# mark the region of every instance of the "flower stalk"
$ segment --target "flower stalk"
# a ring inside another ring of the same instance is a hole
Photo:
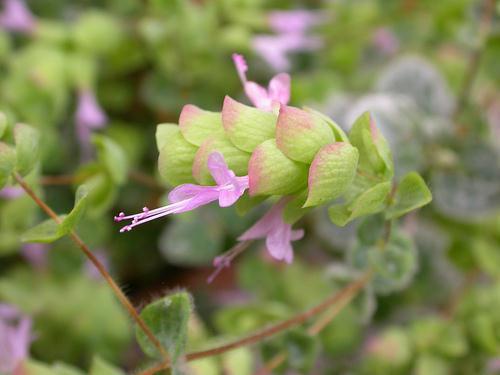
[[[144,332],[161,354],[163,358],[168,359],[168,355],[165,349],[146,324],[132,304],[108,272],[104,266],[94,254],[90,250],[76,232],[72,230],[70,233],[70,237],[81,250],[89,260],[96,268],[111,288],[113,292],[132,318]],[[40,208],[52,219],[57,223],[60,224],[61,220],[55,212],[33,191],[22,177],[18,173],[14,173],[13,176],[16,181]]]

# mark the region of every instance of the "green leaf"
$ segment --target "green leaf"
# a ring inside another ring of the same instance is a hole
[[[90,370],[90,375],[124,375],[125,373],[120,369],[110,364],[101,358],[97,356],[93,358],[92,364]]]
[[[224,102],[222,112],[222,120],[225,131],[232,143],[241,150],[248,152],[253,152],[256,147],[265,141],[274,138],[277,118],[275,114],[257,109],[240,103],[226,95]]]
[[[24,124],[16,124],[14,128],[14,136],[16,147],[17,162],[16,163],[16,170],[23,176],[27,175],[33,169],[39,158],[40,154],[39,141],[40,143],[40,135],[38,131],[32,127]]]
[[[387,180],[392,178],[394,171],[392,156],[387,142],[376,126],[375,122],[370,113],[365,112],[354,123],[349,134],[349,139],[353,145],[359,150],[359,168],[365,173],[377,175]]]
[[[48,219],[30,229],[25,232],[21,237],[21,241],[26,242],[33,242],[50,243],[55,241],[62,237],[66,234],[61,229],[60,224],[56,223],[53,219]],[[67,215],[62,215],[58,217],[62,221]]]
[[[310,372],[316,360],[319,353],[319,343],[317,338],[309,335],[304,330],[296,329],[287,332],[285,339],[286,346],[288,355],[287,359],[290,367],[299,371],[304,374]]]
[[[27,231],[22,235],[21,240],[24,242],[35,242],[50,243],[55,241],[69,233],[73,230],[83,215],[86,206],[86,202],[88,194],[87,186],[83,185],[78,188],[76,193],[75,204],[70,213],[66,215],[60,215],[59,218],[61,222],[60,224],[56,223],[53,219],[48,219]]]
[[[165,124],[161,124],[157,125],[155,136],[157,148],[159,152],[168,142],[170,137],[175,134],[179,131],[179,127],[177,124],[167,123],[163,123]]]
[[[386,219],[394,219],[429,203],[432,199],[432,195],[425,182],[419,174],[415,172],[412,172],[403,177],[403,178],[399,184],[394,196],[393,201],[387,210],[386,215]]]
[[[316,206],[336,198],[343,194],[348,188],[354,179],[359,155],[357,149],[353,147],[348,143],[337,142],[323,147],[316,155],[309,169],[308,184],[308,196],[306,201],[304,207]]]
[[[329,208],[329,215],[332,222],[339,226],[343,226],[356,218],[365,215],[373,214],[382,211],[388,195],[391,189],[391,182],[384,182],[378,184],[362,193],[350,203],[342,205],[334,205]]]
[[[89,191],[88,200],[88,209],[89,215],[98,216],[110,208],[114,201],[117,195],[117,188],[107,173],[101,172],[84,181]]]
[[[75,203],[73,208],[70,213],[66,216],[61,224],[61,230],[66,234],[73,230],[82,217],[85,211],[87,203],[87,199],[89,192],[89,188],[85,185],[80,185],[76,192],[75,199]]]
[[[2,142],[0,142],[0,189],[4,187],[6,184],[15,167],[16,163],[16,153],[13,148]]]
[[[340,142],[349,142],[349,138],[347,136],[340,126],[327,116],[320,112],[308,107],[304,107],[304,110],[323,120],[324,121],[329,125],[333,132],[335,137],[335,141]]]
[[[249,182],[249,189],[250,195],[284,195],[296,192],[301,190],[305,187],[307,180],[307,172],[308,166],[302,163],[296,162],[286,157],[278,148],[274,139],[271,139],[264,142],[255,148],[250,159],[248,168]]]
[[[494,241],[489,240],[484,238],[479,238],[474,240],[467,249],[467,250],[472,252],[472,255],[478,267],[483,271],[493,277],[500,277],[500,252]]]
[[[111,178],[114,183],[121,185],[126,182],[128,174],[128,160],[123,150],[116,142],[105,136],[96,134],[92,138],[92,142],[96,145],[98,158]]]
[[[196,146],[200,146],[208,137],[218,137],[224,135],[224,129],[222,125],[222,120],[221,113],[203,110],[193,105],[189,104],[184,106],[179,118],[179,128],[184,138],[189,142]]]
[[[2,112],[0,112],[0,139],[2,138],[8,127],[8,123],[7,116]]]
[[[279,149],[290,159],[308,164],[312,162],[317,152],[324,146],[335,142],[335,137],[333,132],[327,123],[321,119],[306,111],[294,107],[282,106],[280,110],[276,127],[276,143]]]
[[[414,244],[411,239],[396,229],[393,229],[391,236],[386,244],[368,246],[359,242],[349,250],[348,257],[348,263],[353,267],[360,270],[372,269],[374,272],[374,278],[372,284],[374,291],[378,294],[385,295],[402,289],[406,287],[413,277],[417,268],[417,253]]]
[[[195,182],[192,173],[192,167],[195,155],[197,151],[197,147],[186,141],[182,135],[178,127],[172,128],[174,127],[167,128],[163,125],[162,130],[163,134],[169,133],[168,138],[163,140],[163,146],[159,152],[158,167],[160,175],[166,182],[173,186],[185,183],[191,183]]]
[[[141,313],[141,316],[162,345],[167,350],[175,372],[175,367],[176,363],[183,354],[185,350],[187,340],[188,324],[192,308],[192,301],[191,296],[186,292],[180,291],[162,298],[146,306]],[[136,326],[136,335],[138,342],[145,354],[154,358],[161,358],[161,355],[142,330]]]

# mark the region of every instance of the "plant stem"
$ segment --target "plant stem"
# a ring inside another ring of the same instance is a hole
[[[42,176],[40,180],[41,185],[55,186],[60,185],[68,185],[77,184],[83,182],[84,178],[80,178],[75,175],[51,175],[47,176]],[[152,177],[142,172],[138,171],[130,171],[128,176],[131,180],[136,182],[153,190],[161,191],[161,192],[165,191],[165,187],[161,185]]]
[[[321,303],[309,309],[286,320],[270,326],[249,335],[226,344],[205,350],[189,353],[185,356],[187,361],[191,361],[222,354],[229,351],[248,345],[252,345],[265,340],[288,329],[299,325],[311,318],[327,310],[331,307],[347,298],[350,299],[367,284],[371,277],[371,272],[366,272],[360,278],[348,285],[338,292],[329,296]],[[140,375],[151,375],[170,366],[167,360],[140,373]]]
[[[168,354],[141,317],[130,301],[116,283],[103,265],[90,250],[76,232],[72,230],[69,235],[86,256],[98,270],[105,280],[109,285],[114,293],[133,319],[144,332],[166,360],[168,360]],[[57,223],[60,224],[61,220],[55,212],[33,191],[22,177],[19,174],[15,173],[13,175],[16,181],[40,208],[51,218]]]
[[[330,322],[335,318],[350,301],[356,296],[360,289],[352,290],[344,295],[342,299],[338,300],[338,303],[334,304],[331,309],[326,311],[324,315],[321,317],[312,325],[307,329],[307,333],[311,336],[315,336],[319,334],[323,329],[327,327]],[[256,375],[266,375],[271,373],[275,369],[281,365],[286,360],[288,356],[286,352],[280,352],[273,357],[263,368],[256,373]],[[368,273],[368,281],[371,277],[371,273]]]
[[[467,103],[480,66],[481,61],[484,54],[486,43],[491,32],[491,26],[493,21],[495,10],[495,0],[484,0],[484,1],[479,28],[479,40],[480,38],[479,46],[471,52],[464,77],[455,109],[453,115],[454,123],[458,120],[462,113]]]

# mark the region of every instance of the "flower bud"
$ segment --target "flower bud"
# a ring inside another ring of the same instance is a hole
[[[192,166],[197,149],[196,147],[185,140],[182,135],[178,127],[174,125],[162,125],[162,130],[164,134],[168,134],[168,138],[162,140],[162,146],[158,161],[159,174],[170,184],[174,186],[186,183],[194,182],[192,174]]]
[[[336,198],[345,192],[352,182],[355,176],[359,155],[358,150],[347,143],[341,142],[337,142],[324,146],[316,155],[309,169],[308,184],[308,196],[306,201],[304,207],[316,206]]]
[[[279,149],[289,158],[293,160],[309,164],[321,147],[336,141],[333,132],[328,124],[322,119],[312,113],[297,108],[281,105],[276,128],[276,142]]]
[[[202,185],[212,185],[215,183],[208,167],[207,161],[210,154],[216,151],[222,154],[229,168],[238,176],[243,176],[247,174],[248,164],[250,158],[250,154],[240,150],[233,145],[225,135],[218,137],[210,137],[203,142],[195,155],[192,167],[192,174],[196,181]]]
[[[306,186],[307,178],[307,165],[287,158],[278,148],[274,139],[271,139],[264,142],[255,148],[250,159],[248,170],[249,180],[249,189],[250,195],[284,195],[293,193],[302,189]]]
[[[249,152],[253,152],[255,148],[263,142],[270,139],[274,138],[277,116],[273,113],[264,111],[239,103],[226,95],[224,102],[222,112],[222,121],[225,132],[233,144],[241,150]]]
[[[182,134],[186,140],[194,145],[199,146],[209,137],[213,136],[224,135],[224,129],[222,126],[221,114],[217,112],[212,112],[200,109],[200,108],[194,105],[189,104],[184,106],[179,118],[179,127]]]

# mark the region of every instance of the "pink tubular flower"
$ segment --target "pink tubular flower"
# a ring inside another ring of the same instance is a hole
[[[284,223],[283,216],[283,210],[289,198],[282,198],[279,202],[272,207],[265,215],[237,239],[240,241],[246,241],[263,238],[266,238],[266,246],[270,255],[277,260],[289,263],[293,262],[293,250],[291,242],[301,239],[304,235],[304,230],[292,230],[291,224]]]
[[[33,32],[36,26],[36,22],[34,17],[26,5],[23,0],[4,0],[4,6],[3,11],[0,15],[0,27],[1,27],[7,30],[24,33],[29,33]]]
[[[29,347],[32,339],[31,332],[32,322],[30,318],[21,314],[15,307],[7,304],[0,304],[0,373],[12,374],[16,372],[20,367],[29,354]]]
[[[171,191],[168,198],[172,204],[152,210],[144,207],[142,213],[127,216],[122,212],[113,219],[118,222],[131,219],[132,223],[121,228],[120,232],[130,231],[133,227],[158,218],[172,214],[180,213],[190,211],[214,201],[218,200],[220,207],[228,207],[235,203],[243,194],[249,185],[249,181],[248,176],[237,177],[233,171],[229,169],[224,159],[223,155],[218,152],[214,152],[209,155],[207,164],[211,174],[217,185],[215,186],[203,186],[191,184],[184,184],[180,185]]]
[[[247,80],[246,74],[248,67],[243,56],[235,53],[232,57],[242,84],[243,84],[245,93],[254,106],[263,110],[270,111],[282,104],[287,104],[290,99],[290,76],[285,73],[278,74],[272,78],[267,89],[254,82]]]
[[[303,33],[312,27],[321,23],[324,21],[324,16],[317,12],[301,9],[296,10],[286,11],[273,11],[268,15],[269,24],[272,30],[278,33]]]
[[[107,121],[107,117],[103,110],[98,103],[94,92],[89,89],[84,89],[79,91],[77,108],[75,114],[75,120],[78,139],[82,148],[84,158],[88,158],[91,152],[90,145],[90,138],[92,130],[99,129],[105,125]]]
[[[14,199],[19,197],[23,195],[24,194],[24,190],[22,188],[18,187],[5,187],[2,189],[0,189],[0,198],[7,199]]]

